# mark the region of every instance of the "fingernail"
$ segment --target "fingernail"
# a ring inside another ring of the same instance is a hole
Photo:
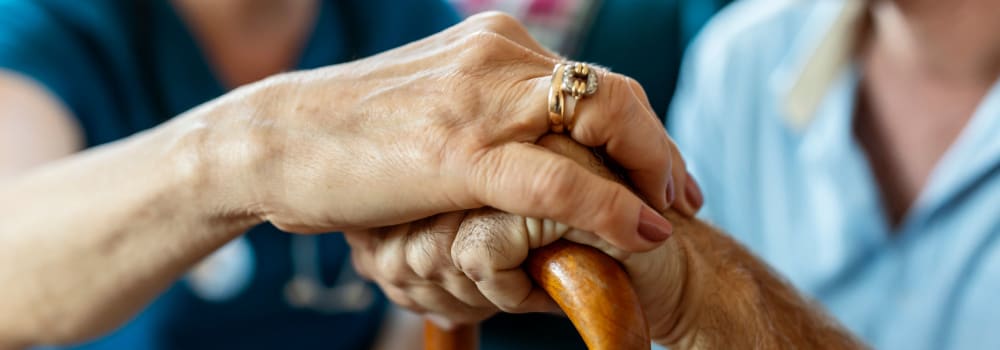
[[[648,240],[654,242],[660,242],[665,240],[671,236],[673,227],[669,222],[658,213],[648,206],[643,206],[640,212],[638,230],[639,235]]]
[[[674,181],[670,180],[667,185],[666,191],[666,195],[667,207],[669,207],[673,204],[676,199],[676,192],[675,188]]]
[[[699,186],[693,177],[688,173],[686,182],[685,187],[685,195],[686,199],[691,206],[696,211],[701,208],[703,204],[704,198]]]

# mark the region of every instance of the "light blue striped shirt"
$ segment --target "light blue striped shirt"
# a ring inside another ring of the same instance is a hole
[[[893,233],[885,213],[877,185],[864,152],[853,135],[851,124],[859,76],[841,35],[854,24],[846,15],[852,1],[746,0],[728,7],[706,27],[689,51],[671,112],[669,129],[707,196],[703,216],[739,239],[805,293],[821,302],[836,318],[872,346],[883,349],[1000,349],[1000,217],[1000,84],[993,86],[959,137],[936,166],[917,201]]]

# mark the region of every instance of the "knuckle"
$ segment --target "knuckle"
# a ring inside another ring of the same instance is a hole
[[[639,82],[635,79],[629,76],[622,76],[624,79],[627,86],[631,88],[632,91],[636,91],[644,90]]]
[[[544,72],[549,63],[546,59],[505,36],[489,30],[478,30],[468,34],[459,42],[458,69],[474,69],[474,73],[481,75],[491,72],[504,76],[519,76],[526,72]]]
[[[468,216],[460,228],[458,237],[452,247],[452,255],[455,262],[454,266],[467,277],[477,283],[491,280],[499,271],[519,267],[529,252],[527,243],[521,243],[520,237],[524,237],[523,224],[518,216],[512,215],[494,210],[481,210]]]
[[[437,283],[442,281],[445,273],[450,262],[440,245],[436,244],[434,234],[423,234],[413,238],[407,247],[405,259],[415,275],[421,279]]]
[[[385,283],[393,286],[402,287],[408,286],[413,281],[410,273],[410,269],[405,260],[397,257],[393,257],[389,259],[384,259],[381,268],[381,275],[379,279]]]
[[[618,227],[617,214],[627,203],[623,203],[630,193],[625,187],[619,185],[610,187],[604,194],[603,198],[599,198],[593,201],[598,204],[593,206],[592,212],[586,213],[590,217],[598,232],[612,232]]]
[[[631,92],[627,81],[628,77],[619,74],[602,71],[598,93],[599,103],[594,104],[590,103],[584,108],[578,105],[578,126],[573,132],[573,138],[585,146],[595,147],[605,145],[614,133],[621,128],[623,123],[631,122],[629,110],[634,107],[635,98]],[[607,121],[616,121],[611,123]]]
[[[492,270],[484,267],[480,265],[470,262],[465,259],[462,260],[467,262],[461,266],[460,270],[467,278],[475,283],[481,283],[490,280],[492,277]]]
[[[603,132],[604,128],[597,126],[585,125],[584,127],[583,122],[578,122],[579,127],[575,128],[572,133],[574,139],[586,146],[594,147],[603,145],[606,139]],[[608,117],[616,117],[614,116],[605,116]]]
[[[457,269],[472,281],[477,283],[489,280],[493,275],[493,270],[481,255],[478,249],[461,249],[453,251],[453,258]],[[465,243],[467,240],[463,240]]]
[[[580,128],[580,133],[574,135],[579,137],[581,142],[589,146],[598,146],[606,144],[613,139],[612,135],[619,133],[622,129],[631,130],[638,130],[635,124],[640,119],[636,112],[638,105],[635,97],[631,92],[625,77],[614,74],[609,74],[607,79],[603,81],[601,87],[606,94],[601,103],[597,105],[597,118],[592,118],[589,127]],[[609,125],[593,124],[607,121],[612,120],[618,121]]]
[[[495,261],[502,252],[502,248],[496,244],[491,239],[488,225],[477,219],[471,219],[463,223],[462,231],[464,232],[463,237],[455,242],[452,253],[455,263],[455,267],[467,277],[477,283],[489,280],[494,274]]]
[[[652,157],[643,157],[648,159],[649,164],[644,164],[643,168],[656,172],[661,172],[668,175],[671,171],[673,161],[676,151],[670,144],[669,140],[664,139],[657,142],[650,142],[651,149],[649,154]]]
[[[635,96],[632,94],[629,81],[627,80],[632,79],[616,73],[610,73],[606,75],[601,87],[607,92],[608,100],[601,104],[604,114],[609,115],[620,115],[627,112],[634,106],[634,102]]]
[[[463,82],[473,82],[469,84],[459,84],[458,88],[462,90],[470,90],[477,93],[485,89],[475,83],[487,80],[497,67],[503,67],[497,63],[506,61],[505,57],[516,50],[508,40],[497,33],[479,30],[465,36],[459,44],[453,71],[454,76]],[[469,91],[462,91],[460,95],[467,95]]]
[[[490,30],[498,33],[502,33],[519,28],[521,25],[517,19],[506,13],[498,11],[486,11],[473,16],[474,20],[482,25],[484,29]]]
[[[480,30],[469,34],[464,40],[462,45],[464,49],[460,57],[462,66],[480,67],[493,60],[502,53],[509,47],[510,42],[499,34],[493,32]]]
[[[517,108],[522,105],[526,95],[531,97],[533,86],[538,84],[536,80],[528,79],[514,86],[514,88],[506,90],[506,93],[501,96],[503,101],[503,128],[508,134],[517,135],[536,135],[543,134],[548,127],[548,117],[541,117],[534,113],[524,113]],[[546,77],[542,78],[532,78],[535,79],[549,79]]]

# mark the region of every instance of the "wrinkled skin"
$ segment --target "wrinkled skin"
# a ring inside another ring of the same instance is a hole
[[[281,75],[233,94],[237,102],[205,107],[226,109],[227,115],[251,111],[236,118],[204,118],[202,139],[213,140],[202,146],[231,190],[221,195],[249,205],[230,209],[254,213],[287,231],[303,233],[390,226],[442,213],[489,206],[517,214],[551,218],[598,234],[618,246],[631,250],[650,250],[659,243],[637,235],[640,210],[660,211],[670,205],[692,213],[694,206],[673,193],[689,181],[679,154],[654,114],[641,88],[630,78],[600,70],[600,86],[596,94],[577,103],[576,125],[570,137],[584,145],[603,148],[623,169],[650,206],[624,186],[596,176],[574,162],[534,144],[548,129],[546,102],[552,66],[561,59],[540,47],[517,22],[503,14],[486,14],[475,17],[434,36],[382,54],[343,65]],[[240,98],[254,102],[253,108],[241,109]]]
[[[500,311],[512,313],[539,312],[558,312],[558,308],[542,289],[536,286],[521,266],[531,249],[538,248],[561,238],[596,247],[623,262],[634,283],[651,324],[672,323],[686,275],[685,255],[674,239],[655,249],[644,253],[629,253],[610,244],[596,235],[549,220],[522,217],[487,208],[467,212],[448,213],[412,223],[377,230],[347,232],[355,264],[363,275],[376,281],[394,302],[404,307],[426,315],[442,327],[478,322]],[[616,178],[590,150],[565,137],[551,135],[541,139],[539,144],[554,152],[567,156],[602,177],[610,179]]]

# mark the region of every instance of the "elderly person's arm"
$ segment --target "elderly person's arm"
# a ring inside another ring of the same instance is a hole
[[[678,349],[857,349],[865,347],[819,307],[802,296],[765,264],[725,234],[704,223],[669,210],[665,214],[676,226],[676,232],[666,244],[648,252],[631,254],[615,248],[589,233],[548,222],[525,218],[491,209],[481,209],[465,214],[452,214],[421,223],[386,229],[379,233],[348,233],[357,264],[387,290],[390,298],[403,305],[434,316],[434,320],[462,323],[474,322],[498,310],[513,312],[547,311],[556,308],[540,288],[533,285],[521,266],[529,251],[563,237],[600,248],[623,262],[642,303],[655,342]],[[550,137],[542,140],[541,144],[591,167],[606,178],[614,178],[588,150],[565,138]],[[364,261],[374,257],[380,264]]]
[[[393,225],[441,213],[488,206],[523,215],[549,217],[594,231],[623,246],[645,251],[659,245],[671,229],[667,221],[649,219],[653,210],[623,186],[594,175],[567,158],[533,145],[549,128],[545,107],[550,73],[558,59],[541,49],[514,20],[498,14],[477,16],[437,35],[371,58],[315,70],[284,74],[239,89],[194,109],[165,124],[120,141],[69,156],[80,147],[79,130],[66,120],[71,114],[41,88],[10,72],[0,72],[0,130],[11,132],[37,130],[36,137],[0,137],[0,281],[0,348],[77,342],[99,335],[122,323],[200,259],[254,225],[267,221],[288,232],[310,233]],[[634,83],[619,75],[605,73],[598,92],[581,105],[572,137],[585,144],[604,147],[623,165],[658,211],[669,205],[670,186],[683,186],[683,163],[668,164],[679,157],[669,139],[657,131],[660,122],[639,100]],[[37,167],[33,166],[62,156],[66,158]]]
[[[664,247],[651,254],[636,254],[625,260],[625,265],[634,279],[651,325],[652,337],[658,343],[676,349],[714,349],[729,348],[764,349],[861,349],[866,347],[825,312],[819,305],[802,296],[766,264],[729,236],[704,223],[696,221],[681,221],[676,225],[678,234]],[[685,268],[683,272],[663,266],[674,263]],[[676,294],[661,293],[672,288],[676,288]],[[683,256],[675,259],[663,259],[675,255]],[[677,283],[681,288],[667,286]],[[678,217],[671,213],[666,218]]]

